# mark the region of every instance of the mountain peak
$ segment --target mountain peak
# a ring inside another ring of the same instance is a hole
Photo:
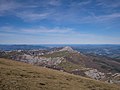
[[[66,46],[64,47],[59,51],[66,51],[73,52],[74,51],[70,46]]]

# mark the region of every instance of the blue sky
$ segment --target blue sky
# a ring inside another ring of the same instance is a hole
[[[120,0],[0,0],[0,44],[120,44]]]

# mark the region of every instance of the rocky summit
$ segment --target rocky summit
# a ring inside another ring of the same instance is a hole
[[[65,51],[74,52],[76,50],[73,50],[70,46],[66,46],[59,50],[60,51]]]

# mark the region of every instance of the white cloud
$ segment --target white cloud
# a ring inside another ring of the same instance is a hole
[[[91,3],[91,0],[87,0],[89,1],[84,1],[77,4],[79,5],[87,5]]]
[[[120,13],[111,13],[113,14],[100,15],[96,16],[98,15],[95,15],[83,17],[82,17],[78,20],[83,23],[110,23],[114,21],[115,20],[120,18]]]
[[[48,3],[49,4],[54,6],[58,6],[62,4],[61,3],[60,0],[49,0]]]
[[[63,28],[59,27],[49,28],[41,26],[41,27],[27,28],[18,28],[10,26],[4,26],[0,28],[0,30],[3,32],[5,32],[9,33],[7,32],[18,33],[31,34],[37,34],[44,33],[42,34],[48,33],[46,34],[51,34],[58,33],[56,34],[63,33],[73,33],[74,32],[72,28]]]
[[[23,20],[26,22],[30,22],[43,20],[45,19],[50,20],[54,22],[63,22],[68,23],[66,22],[79,23],[101,23],[108,22],[109,24],[109,21],[114,20],[117,18],[120,18],[120,13],[112,13],[112,10],[110,15],[110,13],[106,13],[106,15],[96,15],[96,12],[89,11],[89,6],[87,7],[84,6],[92,3],[92,0],[87,0],[82,2],[78,2],[70,1],[69,4],[65,4],[69,6],[70,4],[70,8],[62,8],[62,6],[59,6],[63,4],[61,0],[45,0],[41,0],[37,2],[35,2],[32,0],[25,2],[19,2],[19,4],[16,0],[16,2],[13,0],[0,0],[0,16],[3,15],[10,14],[22,19]],[[99,6],[100,5],[106,5],[106,2],[108,3],[108,1],[98,0],[97,1]],[[117,6],[119,6],[119,2],[117,3],[111,3],[110,5]],[[90,15],[87,13],[95,13],[94,15]],[[61,10],[64,9],[66,10]],[[59,8],[57,8],[58,6]],[[59,10],[60,9],[60,12]]]
[[[34,33],[32,34],[37,33],[35,34],[40,33],[72,33],[74,31],[70,28],[62,28],[58,27],[50,28],[42,27],[38,27],[40,28],[31,28],[27,29],[29,28],[25,29],[22,29],[23,32],[28,33]]]
[[[101,6],[105,8],[116,8],[120,7],[120,1],[118,0],[97,0],[98,3],[96,4],[99,6]]]
[[[16,10],[22,7],[20,4],[12,0],[0,0],[0,15],[3,16],[1,15],[11,14]]]
[[[45,12],[47,13],[37,13],[29,12],[25,11],[27,12],[17,13],[17,17],[19,17],[23,19],[25,21],[30,21],[39,20],[46,19],[49,15],[50,13]]]

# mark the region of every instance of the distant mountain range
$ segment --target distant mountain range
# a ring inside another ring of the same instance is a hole
[[[120,45],[115,44],[111,45],[113,44],[101,44],[95,45],[97,44],[90,44],[92,45],[88,44],[82,44],[84,45],[80,44],[70,44],[72,45],[66,45],[68,46],[72,47],[73,49],[85,54],[90,54],[94,55],[105,56],[111,58],[117,59],[117,60],[116,61],[120,62],[120,60],[119,61],[118,59],[120,59],[120,49]],[[33,50],[44,49],[48,49],[46,50],[54,48],[64,47],[67,46],[63,44],[61,45],[57,44],[49,45],[51,44],[46,44],[42,45],[43,44],[39,45],[0,45],[0,50],[6,51],[15,50],[31,50],[35,49]]]
[[[48,49],[48,47],[40,45],[0,45],[0,50],[4,50],[8,51],[13,50],[27,50],[40,49]]]

